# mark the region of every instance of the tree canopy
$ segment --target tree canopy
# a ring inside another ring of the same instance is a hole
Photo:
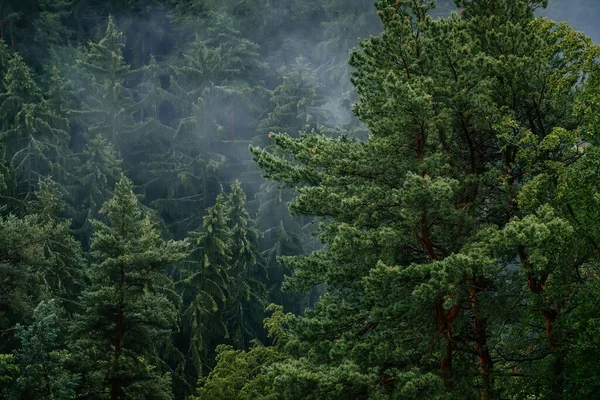
[[[189,399],[193,400],[472,399],[588,399],[597,397],[600,279],[600,141],[600,47],[592,40],[599,9],[592,1],[502,0],[334,0],[232,0],[24,1],[6,0],[0,3],[0,397],[8,399]]]

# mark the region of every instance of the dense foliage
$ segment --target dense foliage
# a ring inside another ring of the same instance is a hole
[[[445,0],[358,0],[243,0],[5,1],[0,6],[0,397],[8,399],[560,399],[592,399],[600,389],[598,338],[600,331],[600,150],[600,48],[585,34],[541,15],[570,19],[574,12],[559,0]],[[598,15],[596,5],[580,0],[588,15]],[[582,17],[581,28],[593,27]]]

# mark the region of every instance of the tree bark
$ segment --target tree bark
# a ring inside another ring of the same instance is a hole
[[[115,329],[114,357],[113,368],[113,375],[111,381],[111,400],[117,400],[122,397],[122,393],[121,389],[120,380],[118,376],[120,367],[119,361],[120,361],[122,339],[124,327],[124,301],[125,279],[125,268],[122,263],[120,266],[120,292],[118,314]]]
[[[555,357],[550,378],[551,398],[560,399],[563,395],[564,380],[562,375],[564,371],[564,355],[561,350],[561,345],[560,332],[556,326],[558,318],[560,306],[557,304],[549,305],[547,297],[542,297],[545,306],[541,311],[545,321],[545,334],[548,340],[549,348],[551,352]],[[544,296],[545,289],[545,285],[549,275],[549,270],[545,271],[539,278],[530,272],[532,267],[529,264],[528,256],[524,246],[518,246],[518,253],[521,263],[525,267],[528,285],[531,292],[540,296]]]
[[[474,333],[476,350],[480,366],[483,382],[483,387],[480,392],[482,400],[492,400],[497,397],[494,390],[493,363],[487,343],[487,321],[481,316],[481,308],[478,295],[481,291],[481,279],[473,279],[469,288],[469,297],[471,301],[473,316]]]
[[[444,386],[447,391],[453,391],[452,368],[453,359],[452,354],[453,350],[452,323],[458,315],[460,308],[458,305],[454,305],[448,311],[443,307],[444,299],[442,297],[435,303],[434,310],[438,332],[441,333],[444,338],[445,344],[445,351],[440,364],[442,379]]]

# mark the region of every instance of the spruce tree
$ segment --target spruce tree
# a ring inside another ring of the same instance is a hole
[[[228,225],[228,210],[223,195],[218,195],[214,206],[208,209],[208,214],[204,217],[203,232],[192,232],[196,245],[187,268],[181,271],[182,279],[178,282],[183,299],[184,310],[182,316],[184,327],[182,340],[183,353],[187,355],[186,376],[192,382],[209,371],[212,366],[215,346],[225,339],[228,335],[227,327],[224,320],[224,314],[228,300],[228,292],[231,282],[231,231]]]
[[[258,131],[262,134],[261,144],[267,143],[264,138],[271,132],[286,133],[294,135],[301,131],[322,130],[327,118],[327,114],[323,107],[325,103],[325,99],[322,93],[322,87],[306,60],[300,57],[295,62],[289,70],[284,66],[278,70],[279,84],[271,96],[272,111],[260,122]]]
[[[40,301],[53,298],[68,304],[74,300],[82,286],[80,245],[72,237],[69,222],[60,218],[62,206],[58,189],[54,183],[45,181],[41,185],[41,190],[36,193],[37,200],[26,204],[25,216],[19,216],[12,213],[0,217],[0,268],[3,278],[0,284],[0,290],[5,294],[0,300],[0,351],[7,354],[17,346],[14,336],[17,330],[16,324],[29,325],[34,318],[34,310]]]
[[[0,38],[0,77],[4,77],[9,67],[9,63],[12,57],[7,45],[4,39]],[[4,82],[3,80],[0,84],[0,88],[5,89]]]
[[[278,263],[278,257],[304,253],[310,246],[308,233],[304,226],[308,220],[291,217],[287,203],[293,199],[293,194],[288,190],[281,187],[274,181],[267,181],[262,184],[256,200],[258,204],[257,220],[260,228],[264,233],[261,245],[269,277],[270,301],[280,304],[285,304],[286,308],[300,313],[306,305],[306,298],[292,294],[282,294],[282,287],[285,276],[290,274],[290,270]],[[282,132],[296,135],[301,131],[319,129],[323,129],[327,114],[323,108],[325,99],[320,92],[321,88],[313,72],[303,58],[298,58],[290,71],[283,67],[279,70],[280,84],[274,91],[271,100],[272,110],[259,123],[254,143],[261,144],[268,144],[273,132]]]
[[[14,55],[9,62],[7,71],[4,77],[5,92],[0,95],[0,131],[2,135],[1,140],[3,145],[2,154],[5,164],[11,165],[16,175],[16,181],[13,190],[13,196],[29,201],[38,187],[38,182],[45,177],[56,173],[61,165],[61,160],[64,156],[68,139],[67,128],[67,121],[53,111],[37,86],[28,67],[19,55]]]
[[[84,94],[82,110],[73,110],[70,115],[85,127],[87,138],[91,139],[99,135],[103,137],[116,148],[122,158],[127,139],[122,132],[131,129],[132,124],[130,108],[134,102],[132,90],[126,86],[126,80],[130,72],[130,68],[124,60],[123,55],[124,40],[122,32],[118,31],[113,18],[109,17],[105,35],[98,43],[90,42],[89,47],[81,52],[78,61],[83,80],[89,85],[87,90]]]
[[[232,237],[231,248],[232,259],[231,266],[229,296],[225,316],[230,342],[238,349],[245,348],[252,339],[264,339],[262,332],[262,322],[266,305],[267,293],[266,289],[267,275],[259,250],[260,233],[246,209],[246,196],[239,181],[236,180],[231,186],[227,203],[229,210],[228,219]]]
[[[74,167],[69,177],[69,181],[66,187],[70,206],[67,210],[67,214],[72,220],[76,235],[86,249],[89,245],[92,230],[91,221],[102,217],[101,212],[103,206],[113,195],[112,191],[119,179],[122,162],[117,158],[115,149],[108,141],[101,137],[96,137],[89,141],[81,153],[75,154],[71,162]]]
[[[152,55],[148,65],[141,67],[138,74],[140,81],[136,89],[136,102],[130,109],[134,122],[134,126],[124,133],[128,138],[127,158],[129,175],[134,182],[145,189],[145,201],[149,204],[158,197],[165,195],[172,183],[168,180],[163,180],[164,173],[161,168],[168,155],[175,148],[175,129],[168,124],[172,121],[163,121],[163,109],[171,106],[176,100],[174,96],[162,87],[161,77],[165,73],[164,69]]]
[[[94,231],[91,245],[94,261],[89,276],[91,283],[81,297],[82,313],[77,316],[73,327],[77,339],[72,348],[78,370],[83,374],[80,396],[93,396],[97,398],[126,399],[162,399],[171,397],[170,375],[163,368],[159,359],[158,349],[166,341],[177,322],[176,306],[169,297],[172,290],[172,284],[165,274],[165,267],[186,258],[188,244],[184,241],[164,241],[148,216],[143,216],[137,199],[132,190],[132,182],[123,176],[116,187],[114,197],[104,205],[109,224],[93,221]]]

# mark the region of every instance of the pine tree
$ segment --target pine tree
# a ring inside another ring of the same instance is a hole
[[[555,180],[578,163],[577,140],[596,123],[576,117],[581,107],[590,115],[593,102],[588,96],[597,85],[592,61],[599,50],[588,39],[565,26],[534,17],[534,9],[543,2],[527,1],[458,2],[464,12],[440,20],[429,18],[430,3],[385,1],[377,3],[385,33],[369,40],[352,56],[353,82],[360,97],[354,112],[367,124],[372,136],[368,142],[306,134],[297,139],[284,135],[273,135],[278,151],[252,150],[269,177],[297,188],[298,195],[291,207],[293,213],[323,217],[320,236],[327,246],[307,257],[287,257],[282,260],[296,272],[289,285],[302,291],[325,282],[327,291],[315,308],[292,324],[292,331],[300,340],[301,355],[273,368],[280,397],[288,399],[313,398],[498,398],[542,394],[561,399],[566,388],[565,365],[569,346],[560,320],[570,314],[564,307],[571,302],[578,269],[584,267],[592,251],[588,234],[574,234],[579,211],[569,212],[559,188],[568,188],[574,177]],[[514,376],[533,374],[526,386],[516,382]],[[581,86],[577,80],[584,75],[588,78]]]
[[[91,248],[95,262],[90,272],[91,285],[81,296],[83,312],[76,317],[74,332],[78,338],[73,347],[78,369],[83,375],[80,395],[116,399],[132,398],[158,399],[171,398],[170,375],[164,371],[158,358],[158,348],[166,341],[176,322],[176,308],[169,296],[173,285],[164,272],[166,266],[186,258],[188,244],[184,241],[163,241],[150,219],[143,216],[137,199],[132,190],[132,182],[123,176],[116,187],[114,196],[105,206],[110,225],[95,221]]]

